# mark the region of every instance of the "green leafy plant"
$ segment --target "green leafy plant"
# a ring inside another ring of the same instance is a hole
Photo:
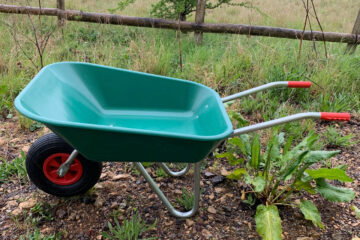
[[[59,232],[55,234],[46,236],[43,236],[38,229],[35,229],[34,232],[27,231],[26,235],[23,235],[18,239],[23,240],[60,240],[61,238],[62,232]]]
[[[165,178],[169,176],[168,175],[161,167],[158,167],[156,170],[156,175],[157,177],[161,177]]]
[[[108,223],[109,233],[107,232],[102,232],[102,236],[106,238],[107,239],[118,239],[137,240],[144,233],[152,229],[156,226],[157,222],[156,220],[152,225],[148,225],[143,221],[140,218],[137,213],[129,220],[125,219],[122,225],[120,225],[118,220],[117,217],[114,217],[114,221],[115,223],[114,227],[109,221]],[[157,239],[155,238],[146,238],[149,239]]]
[[[345,135],[344,136],[333,127],[328,127],[324,133],[325,134],[323,134],[326,146],[331,147],[346,147],[344,148],[350,147],[356,144],[357,142],[351,140],[355,137],[354,136],[353,134]]]
[[[353,210],[355,214],[355,215],[359,220],[360,218],[360,209],[358,208],[354,205],[352,205],[351,208],[351,210]]]
[[[25,183],[28,179],[25,164],[25,157],[26,159],[25,153],[21,150],[21,155],[18,157],[11,161],[7,161],[4,159],[0,160],[0,182],[6,182],[13,176],[14,176],[19,179],[22,183]]]
[[[321,163],[339,153],[339,151],[324,151],[314,150],[315,144],[320,137],[312,132],[291,150],[292,142],[291,136],[286,142],[283,133],[278,134],[275,132],[267,144],[265,152],[261,154],[260,141],[260,137],[257,133],[253,138],[246,134],[240,136],[229,140],[226,152],[217,155],[218,158],[226,158],[231,166],[240,165],[240,167],[236,169],[227,176],[230,179],[239,180],[243,180],[247,183],[248,189],[248,197],[246,201],[253,204],[258,203],[255,218],[257,231],[263,239],[281,239],[282,230],[281,223],[277,206],[281,205],[285,205],[300,209],[306,219],[312,221],[314,225],[324,229],[324,226],[321,221],[321,217],[316,207],[311,201],[301,200],[299,204],[293,199],[303,191],[313,194],[319,194],[326,199],[335,202],[347,202],[352,200],[355,196],[355,192],[350,189],[332,185],[326,180],[336,180],[342,182],[350,182],[354,181],[345,172],[341,166],[332,169],[326,168],[319,168],[315,169],[310,167],[317,163]]]
[[[49,204],[45,203],[37,202],[34,207],[32,207],[28,213],[26,218],[25,221],[30,223],[33,226],[37,226],[42,223],[46,221],[52,221],[54,218],[52,212],[51,206]]]
[[[186,190],[183,187],[182,192],[182,196],[180,198],[176,198],[176,202],[182,206],[187,210],[188,210],[192,209],[194,202],[194,195],[191,191],[190,193]]]

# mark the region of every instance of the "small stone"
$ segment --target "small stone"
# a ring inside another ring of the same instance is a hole
[[[119,208],[121,209],[125,209],[127,206],[128,205],[124,202],[122,202],[121,204],[120,202]]]
[[[113,175],[112,180],[116,181],[122,179],[127,179],[131,178],[131,175],[129,174],[119,174],[114,176]]]
[[[25,153],[27,153],[30,147],[30,145],[26,145],[22,147],[22,151]]]
[[[212,235],[207,229],[203,229],[201,232],[203,236],[207,239],[209,239],[213,236]]]
[[[225,176],[229,175],[229,172],[224,168],[222,168],[220,172],[221,174],[221,175]]]
[[[218,193],[224,192],[226,190],[223,188],[215,188],[215,192]]]
[[[102,173],[100,177],[100,179],[103,179],[107,177],[107,173]]]
[[[178,189],[177,189],[173,191],[175,192],[175,194],[181,195],[182,193],[182,191]]]
[[[101,240],[102,239],[102,235],[98,235],[96,238],[97,240]]]
[[[61,219],[63,219],[65,217],[66,213],[63,209],[60,209],[56,211],[56,216]]]
[[[101,183],[97,183],[94,185],[94,189],[103,189],[104,187]]]
[[[211,182],[214,186],[223,182],[225,179],[223,176],[219,175],[217,176],[216,176],[212,178],[211,177]]]
[[[104,200],[100,197],[98,197],[95,202],[94,205],[95,207],[100,208],[104,205]]]
[[[207,171],[206,173],[205,171],[205,175],[204,173],[205,177],[208,177],[206,178],[212,177],[216,175],[212,173]]]
[[[335,240],[340,240],[344,239],[345,236],[341,233],[339,232],[332,234],[332,239]]]
[[[216,209],[214,207],[210,206],[207,210],[209,213],[216,214]]]
[[[309,237],[297,237],[296,240],[313,240],[313,238]]]
[[[18,208],[14,210],[10,213],[15,216],[19,216],[22,212],[22,210]]]
[[[209,196],[210,201],[211,200],[214,199],[214,194],[212,192]]]
[[[13,201],[8,201],[7,204],[8,209],[9,208],[18,206],[18,203],[16,201],[12,200]]]
[[[192,226],[194,223],[195,222],[190,219],[186,219],[186,225],[188,226]]]
[[[31,198],[19,204],[19,208],[22,209],[29,209],[33,207],[34,207],[37,202],[37,200],[33,198]]]
[[[111,207],[109,208],[114,209],[118,207],[118,206],[117,202],[112,202]]]
[[[51,228],[47,227],[39,231],[42,233],[50,233],[51,232]]]
[[[223,209],[227,212],[231,212],[232,210],[231,206],[223,206]]]

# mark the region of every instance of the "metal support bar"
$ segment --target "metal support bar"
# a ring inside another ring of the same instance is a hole
[[[173,177],[179,177],[185,174],[189,171],[190,167],[190,164],[187,163],[185,168],[184,168],[180,171],[176,172],[171,170],[166,164],[167,163],[158,163],[158,166],[162,168],[167,174]]]
[[[198,210],[200,197],[200,162],[194,164],[194,200],[193,207],[190,211],[184,212],[179,211],[175,209],[168,199],[160,189],[152,178],[147,172],[146,170],[140,162],[135,162],[134,165],[147,181],[151,187],[159,197],[160,199],[168,209],[170,213],[171,214],[176,217],[181,218],[187,218],[193,216],[196,212]]]
[[[278,82],[273,82],[263,85],[247,90],[231,95],[225,97],[221,99],[223,103],[242,97],[247,96],[251,94],[265,90],[270,88],[279,87],[288,87],[288,82],[286,81],[276,81]]]
[[[60,177],[64,177],[68,171],[70,167],[74,161],[77,156],[79,152],[75,149],[71,154],[67,160],[62,164],[61,165],[57,171],[58,176]]]
[[[272,127],[286,123],[303,119],[310,118],[315,118],[320,119],[321,117],[321,113],[319,112],[310,112],[306,113],[302,113],[296,114],[281,118],[253,125],[241,128],[234,130],[234,131],[231,136],[235,136],[259,130]]]

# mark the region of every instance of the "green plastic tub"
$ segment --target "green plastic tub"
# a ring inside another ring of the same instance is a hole
[[[63,62],[49,65],[43,68],[15,100],[15,107],[22,114],[34,120],[41,122],[65,140],[87,158],[94,161],[147,162],[182,162],[191,163],[200,161],[216,147],[219,143],[233,132],[233,128],[219,95],[213,90],[200,84],[189,81],[87,63]]]

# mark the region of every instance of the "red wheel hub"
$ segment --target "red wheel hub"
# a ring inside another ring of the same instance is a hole
[[[57,154],[53,154],[46,159],[43,165],[43,170],[44,174],[47,178],[47,179],[56,184],[61,185],[70,185],[76,183],[81,177],[83,173],[83,168],[81,162],[76,158],[73,163],[64,177],[59,177],[57,173],[57,171],[62,163],[63,163],[67,160],[70,155],[71,154],[65,153],[55,153]]]

